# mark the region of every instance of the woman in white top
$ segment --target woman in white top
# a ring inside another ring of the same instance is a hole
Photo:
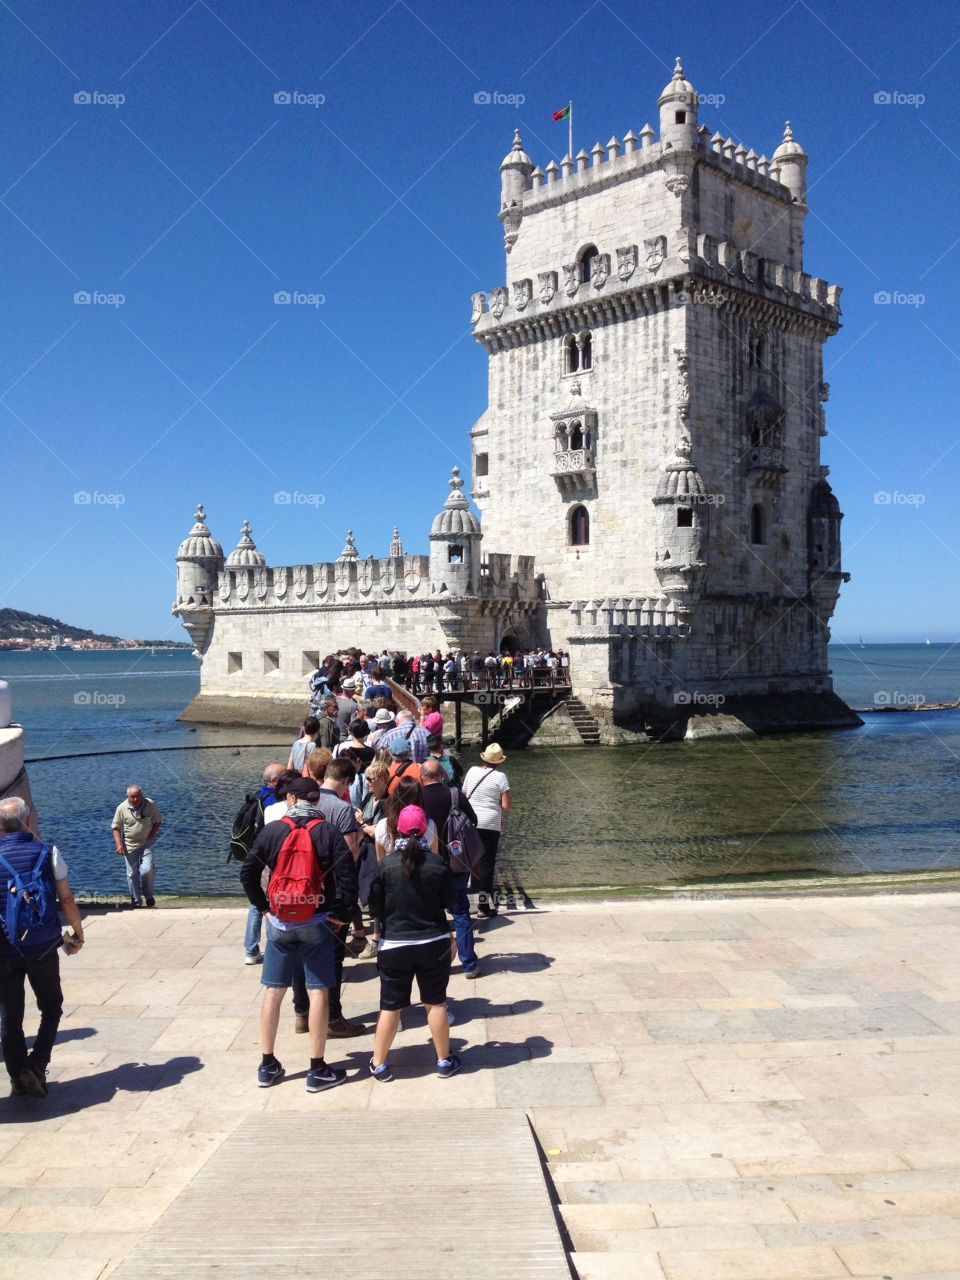
[[[481,865],[471,878],[470,890],[479,894],[478,913],[481,918],[496,916],[498,910],[495,883],[496,858],[505,815],[512,807],[509,781],[505,773],[498,767],[505,762],[505,754],[499,744],[493,742],[481,754],[483,765],[473,766],[467,771],[462,787],[464,797],[469,801],[477,816],[477,827],[485,852]]]

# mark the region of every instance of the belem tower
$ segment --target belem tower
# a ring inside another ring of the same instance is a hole
[[[659,100],[659,136],[650,125],[540,168],[525,151],[519,132],[501,166],[500,219],[505,243],[505,282],[472,298],[473,335],[489,356],[489,405],[472,430],[472,510],[459,472],[429,534],[429,554],[406,554],[397,534],[387,557],[362,558],[350,533],[337,561],[270,568],[245,523],[239,544],[225,559],[201,508],[177,555],[177,600],[174,607],[202,659],[201,692],[188,711],[190,719],[272,723],[282,707],[291,721],[303,706],[307,679],[325,654],[347,645],[414,652],[549,646],[570,650],[573,692],[599,722],[605,742],[717,731],[768,731],[856,724],[858,719],[832,691],[826,642],[841,583],[840,510],[820,458],[829,388],[823,379],[823,343],[839,329],[841,289],[805,272],[803,254],[808,158],[789,125],[770,159],[700,123],[698,95],[679,61]]]

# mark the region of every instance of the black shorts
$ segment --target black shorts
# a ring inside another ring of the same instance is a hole
[[[445,1002],[451,967],[451,943],[447,938],[428,943],[414,943],[380,952],[377,957],[381,986],[380,1009],[398,1011],[407,1007],[411,1002],[413,978],[417,979],[420,1000],[427,1005],[439,1005]]]

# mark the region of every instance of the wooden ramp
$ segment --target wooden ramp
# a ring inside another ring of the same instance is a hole
[[[259,1114],[242,1122],[113,1274],[116,1280],[204,1280],[209,1277],[318,1278],[325,1280],[457,1280],[570,1280],[571,1274],[526,1114],[510,1110],[366,1113],[324,1112],[322,1095],[315,1114]]]

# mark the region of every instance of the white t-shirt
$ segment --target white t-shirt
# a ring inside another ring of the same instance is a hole
[[[478,828],[496,831],[502,831],[502,818],[501,797],[510,790],[509,780],[501,770],[486,766],[472,766],[467,772],[462,785],[462,794],[468,799],[476,814]]]
[[[264,825],[282,819],[288,813],[288,806],[285,798],[269,805],[264,808]]]
[[[375,830],[375,841],[388,854],[394,853],[395,841],[389,830],[387,817],[378,820]],[[427,828],[424,838],[426,844],[432,849],[436,835],[436,826],[433,820],[429,819]]]
[[[62,880],[68,877],[68,868],[66,863],[56,845],[52,846],[51,861],[51,868],[55,880]]]

